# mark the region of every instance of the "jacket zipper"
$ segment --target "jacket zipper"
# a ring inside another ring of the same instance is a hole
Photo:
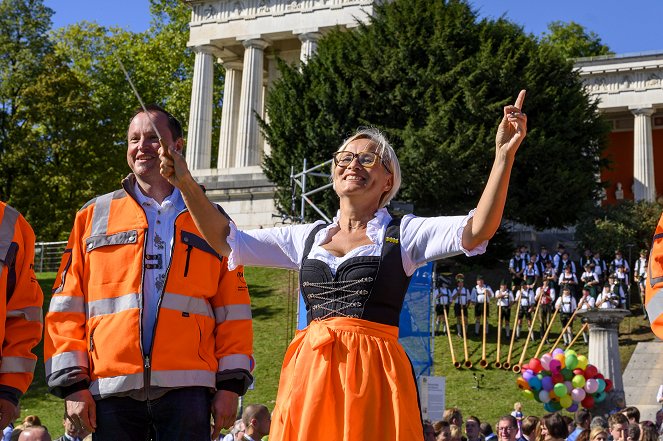
[[[90,353],[94,352],[95,346],[94,348],[94,344],[93,335],[96,329],[95,327],[90,333],[89,342],[90,340],[90,347],[89,351]]]
[[[187,247],[186,251],[187,255],[186,260],[184,273],[184,277],[187,277],[189,268],[190,256],[193,247],[190,243]]]

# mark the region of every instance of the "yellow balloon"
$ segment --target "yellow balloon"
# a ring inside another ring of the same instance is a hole
[[[582,355],[578,355],[577,357],[578,363],[576,367],[583,370],[587,367],[588,363],[588,360],[586,356]]]

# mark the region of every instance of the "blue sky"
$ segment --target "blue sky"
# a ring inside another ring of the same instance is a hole
[[[525,2],[519,2],[499,0],[469,0],[483,17],[497,18],[504,15],[511,20],[523,26],[526,31],[538,35],[545,31],[549,22],[556,20],[577,22],[599,35],[604,43],[617,53],[628,53],[650,51],[654,50],[663,52],[663,39],[658,31],[663,14],[663,0],[633,0],[626,2],[622,0],[532,0]],[[45,0],[46,4],[56,12],[53,17],[54,27],[60,27],[83,20],[94,21],[103,25],[115,25],[134,31],[143,31],[149,26],[149,0]]]

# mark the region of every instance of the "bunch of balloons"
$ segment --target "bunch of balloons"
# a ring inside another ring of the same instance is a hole
[[[581,406],[590,410],[595,404],[605,400],[607,394],[613,387],[612,381],[599,373],[596,367],[588,363],[587,356],[579,355],[571,349],[564,350],[557,348],[551,353],[547,353],[538,358],[531,358],[527,364],[521,366],[522,375],[517,378],[517,384],[527,398],[533,399],[543,404],[545,410],[551,413],[565,408],[568,412],[574,412]]]

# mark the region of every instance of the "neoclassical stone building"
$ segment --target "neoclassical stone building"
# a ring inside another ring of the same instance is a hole
[[[269,152],[269,147],[261,136],[256,115],[267,118],[264,111],[265,92],[278,76],[275,60],[277,56],[291,63],[304,62],[316,51],[317,42],[327,30],[337,27],[353,28],[373,14],[376,0],[183,0],[192,7],[189,45],[196,52],[186,157],[196,179],[207,187],[210,198],[221,203],[238,224],[245,228],[268,227],[274,224],[274,185],[267,180],[260,167],[262,157]],[[606,203],[614,203],[618,198],[654,200],[663,193],[663,52],[643,54],[609,56],[576,60],[576,65],[589,93],[599,101],[599,108],[613,125],[606,156],[612,160],[612,168],[602,173],[601,179],[609,183],[606,193]],[[223,95],[223,107],[220,115],[213,115],[212,89],[221,86],[213,84],[213,63],[221,63],[226,71]],[[213,117],[221,119],[220,139],[212,140],[212,121]],[[218,143],[217,168],[211,169],[212,142]]]
[[[606,156],[612,161],[611,168],[602,173],[601,179],[609,184],[606,193],[606,203],[614,203],[618,198],[653,201],[663,195],[663,51],[646,53],[596,57],[577,60],[576,65],[589,94],[599,100],[599,109],[612,125]]]
[[[368,19],[373,12],[375,0],[186,0],[192,8],[189,45],[196,52],[186,157],[196,179],[207,187],[210,198],[221,203],[238,224],[245,228],[273,226],[274,222],[274,187],[265,177],[260,167],[262,157],[269,152],[269,147],[261,136],[256,114],[264,118],[264,93],[277,76],[275,56],[290,62],[303,62],[315,52],[319,38],[328,30],[337,27],[351,28]],[[212,89],[220,85],[213,84],[213,65],[220,62],[226,71],[221,115],[212,115]],[[221,118],[220,140],[211,140],[213,116]],[[211,169],[212,142],[219,142],[218,168]]]

